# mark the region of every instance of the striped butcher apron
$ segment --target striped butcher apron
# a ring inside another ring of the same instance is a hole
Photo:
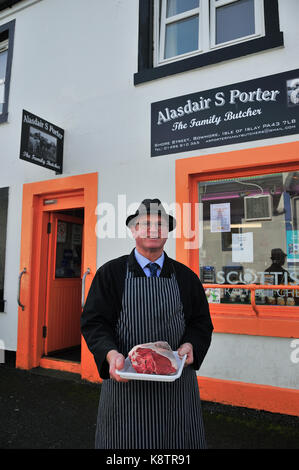
[[[95,448],[100,449],[194,449],[205,448],[205,441],[200,399],[196,373],[190,365],[183,369],[181,377],[173,382],[131,381],[124,383],[119,383],[111,379],[103,380],[99,404]],[[185,326],[184,314],[178,286],[174,271],[170,278],[162,277],[136,277],[127,269],[121,311],[116,330],[118,349],[126,358],[130,349],[137,344],[162,340],[168,342],[174,351],[180,346]]]

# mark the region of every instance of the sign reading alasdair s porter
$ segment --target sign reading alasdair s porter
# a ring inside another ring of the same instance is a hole
[[[63,157],[64,130],[53,124],[24,110],[23,109],[22,122],[21,144],[20,153],[20,159],[22,159],[49,169],[53,170],[58,173],[62,174]]]
[[[154,103],[151,106],[151,157],[193,150],[203,148],[213,147],[255,140],[263,139],[299,133],[299,69],[287,72],[196,93],[186,95]]]

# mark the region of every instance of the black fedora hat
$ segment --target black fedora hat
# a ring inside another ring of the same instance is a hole
[[[168,228],[169,232],[173,230],[176,225],[176,221],[174,217],[166,213],[165,209],[159,199],[155,198],[156,199],[144,199],[139,206],[135,213],[127,217],[126,224],[128,227],[133,224],[137,222],[137,218],[141,215],[148,215],[155,214],[159,215],[167,220],[168,224]]]

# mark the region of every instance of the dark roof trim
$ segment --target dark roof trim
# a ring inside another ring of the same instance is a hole
[[[0,0],[0,11],[1,11],[7,8],[10,8],[16,4],[24,0]]]

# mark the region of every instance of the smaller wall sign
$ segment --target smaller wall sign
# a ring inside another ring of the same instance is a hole
[[[61,174],[63,165],[63,154],[64,130],[57,126],[27,111],[23,110],[22,121],[20,159],[25,160],[52,170]]]

